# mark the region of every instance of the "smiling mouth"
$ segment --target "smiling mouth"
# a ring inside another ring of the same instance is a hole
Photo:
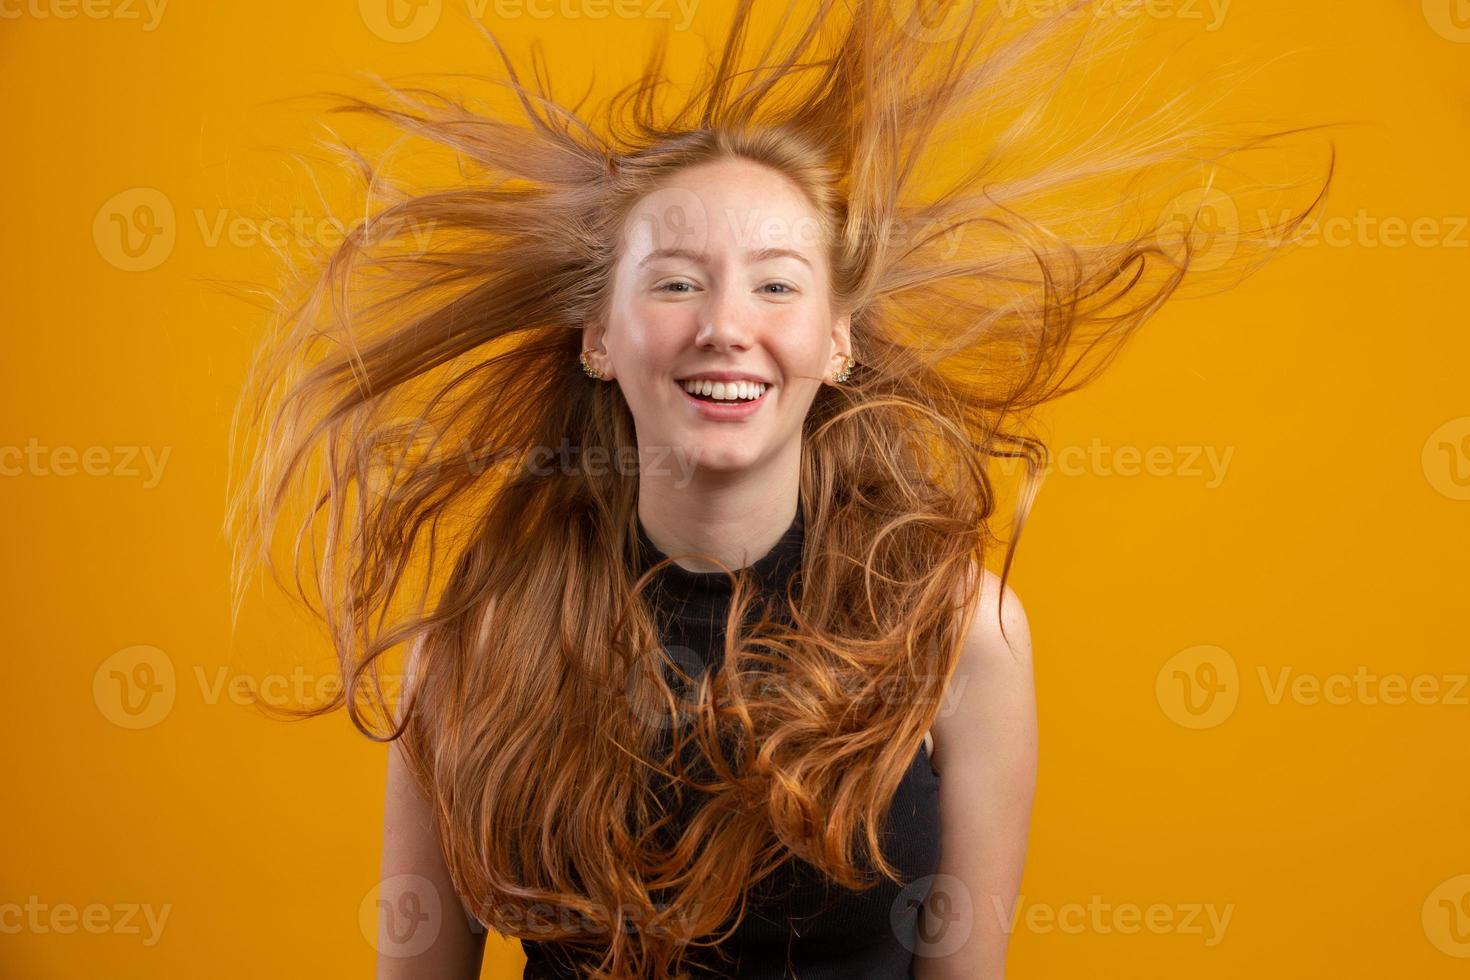
[[[738,405],[751,404],[761,400],[772,385],[765,384],[745,386],[745,391],[754,393],[742,397],[737,395],[732,398],[728,393],[726,397],[718,398],[713,394],[714,389],[712,385],[708,394],[704,390],[692,391],[686,385],[685,381],[676,380],[675,384],[689,397],[701,402],[714,405]],[[732,386],[726,382],[727,392]]]
[[[756,398],[734,399],[717,399],[705,395],[692,393],[679,382],[674,382],[682,397],[699,415],[708,420],[719,420],[736,421],[748,419],[760,411],[775,386],[767,385]]]

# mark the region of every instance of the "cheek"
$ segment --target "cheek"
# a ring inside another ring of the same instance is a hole
[[[796,374],[810,374],[819,373],[825,365],[830,334],[827,325],[808,313],[799,315],[780,317],[772,321],[766,334],[769,345],[789,373]]]
[[[685,333],[677,323],[665,323],[655,320],[647,322],[635,350],[637,361],[633,367],[634,371],[645,374],[666,375],[673,371],[677,365],[683,362],[686,348],[690,342]]]
[[[667,381],[685,360],[685,349],[692,340],[692,332],[683,325],[687,318],[667,304],[652,303],[641,306],[635,303],[622,308],[621,335],[618,352],[619,374],[625,399],[642,414],[644,423],[657,425],[667,418],[669,401],[675,394]]]
[[[686,331],[685,324],[689,317],[668,304],[630,302],[622,308],[619,322],[622,353],[634,371],[640,369],[657,370],[678,354]]]

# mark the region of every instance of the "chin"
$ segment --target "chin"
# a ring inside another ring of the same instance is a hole
[[[715,444],[695,441],[686,446],[686,457],[698,470],[709,473],[733,473],[747,470],[760,459],[760,454],[756,448],[748,444],[735,445],[729,444]]]

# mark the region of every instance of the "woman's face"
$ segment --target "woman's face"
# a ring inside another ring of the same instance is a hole
[[[816,212],[801,190],[776,170],[742,159],[707,162],[678,172],[638,202],[626,220],[604,330],[589,328],[584,338],[593,364],[619,385],[632,413],[643,459],[653,450],[683,454],[669,463],[677,470],[750,471],[785,453],[799,459],[802,422],[821,385],[840,369],[849,345],[849,317],[833,313],[827,253]],[[722,383],[724,400],[703,401],[682,382],[731,374],[765,384],[754,401],[744,400],[761,389]]]

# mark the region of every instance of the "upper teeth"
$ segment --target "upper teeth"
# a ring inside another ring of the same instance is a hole
[[[702,395],[719,400],[749,400],[757,398],[765,391],[766,385],[756,382],[737,381],[733,382],[721,382],[695,379],[680,382],[683,388],[692,394]]]

